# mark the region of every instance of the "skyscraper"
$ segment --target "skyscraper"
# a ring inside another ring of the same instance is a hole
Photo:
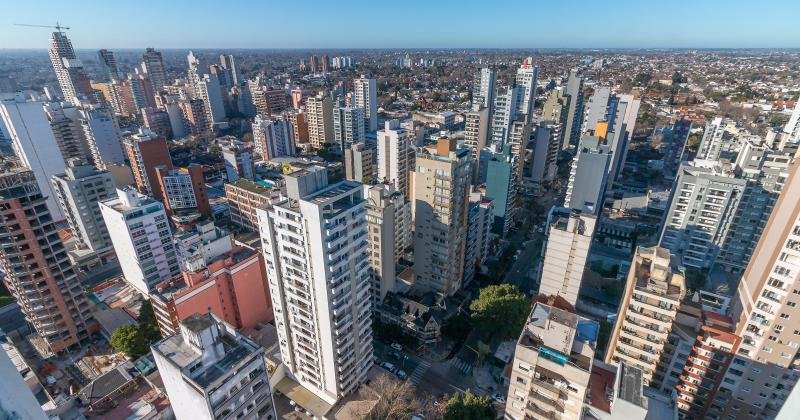
[[[334,142],[333,121],[333,105],[330,97],[321,92],[313,97],[309,97],[306,102],[306,111],[308,127],[308,136],[311,146],[318,149],[323,147],[323,144]]]
[[[547,236],[542,265],[539,293],[548,296],[559,296],[574,306],[577,302],[585,268],[588,263],[588,254],[595,228],[596,220],[595,216],[574,211],[574,210],[554,207],[548,216],[547,225]]]
[[[401,128],[398,120],[390,120],[385,122],[385,129],[377,132],[377,144],[378,148],[377,153],[377,176],[379,181],[393,183],[396,189],[408,197],[409,189],[409,173],[414,167],[412,152],[406,130]]]
[[[492,68],[482,68],[476,73],[472,92],[472,106],[478,106],[489,109],[489,114],[492,114],[491,110],[494,105],[494,101],[496,78],[496,71]]]
[[[97,331],[97,324],[93,321],[90,307],[74,268],[71,264],[58,233],[58,229],[45,203],[45,199],[33,172],[27,168],[5,167],[0,174],[0,216],[4,222],[0,235],[0,266],[5,274],[4,282],[20,306],[27,319],[52,352],[60,353],[88,338],[91,333]]]
[[[396,264],[403,256],[405,252],[411,245],[411,216],[410,203],[390,184],[379,184],[372,186],[364,185],[367,212],[369,253],[373,306],[380,304],[387,293],[395,291],[397,269]]]
[[[576,158],[572,163],[565,198],[565,206],[570,208],[597,215],[602,211],[608,179],[608,173],[612,156],[608,146],[603,143],[604,139],[597,136],[585,136],[580,139]]]
[[[146,129],[141,129],[138,133],[130,134],[123,139],[123,145],[134,176],[137,188],[144,194],[149,194],[158,200],[163,201],[165,196],[157,180],[156,167],[163,166],[170,170],[173,166],[168,147],[165,140]]]
[[[511,129],[511,124],[518,118],[520,110],[519,107],[522,102],[520,99],[525,89],[519,86],[509,87],[498,88],[494,98],[490,138],[491,136],[491,144],[501,147],[508,141],[508,137]]]
[[[376,79],[369,79],[363,75],[359,78],[353,81],[355,97],[354,106],[364,108],[364,113],[365,131],[371,133],[377,131],[378,126],[377,95]]]
[[[372,365],[371,308],[366,215],[363,186],[349,180],[328,186],[326,170],[321,167],[310,167],[286,176],[286,196],[277,197],[257,211],[264,255],[281,351],[281,358],[287,369],[298,383],[329,404],[355,391],[366,379],[367,372]]]
[[[95,165],[101,168],[108,164],[121,165],[125,163],[125,155],[123,151],[121,135],[119,127],[116,120],[108,108],[101,106],[88,108],[84,107],[80,112],[81,114],[80,123],[91,153],[91,158]]]
[[[154,91],[160,91],[164,86],[169,85],[164,66],[161,52],[148,47],[142,57],[142,61],[141,66],[145,74],[148,75]]]
[[[415,169],[411,174],[410,196],[415,227],[414,254],[415,287],[421,292],[433,292],[445,297],[450,296],[460,289],[463,278],[463,265],[467,232],[469,187],[472,174],[471,169],[471,153],[467,147],[457,148],[455,139],[439,139],[437,144],[422,149],[416,159]]]
[[[39,187],[45,197],[50,216],[57,220],[63,220],[64,216],[60,207],[57,202],[57,195],[50,181],[52,176],[63,172],[66,165],[49,122],[45,113],[41,101],[31,100],[18,93],[13,99],[0,101],[0,116],[11,137],[12,143],[15,153],[24,166],[32,170]]]
[[[522,62],[516,73],[515,85],[523,88],[520,101],[519,112],[527,117],[529,121],[532,121],[533,111],[535,105],[537,85],[539,72],[538,66],[533,66],[533,57],[526,57]]]
[[[116,59],[112,51],[105,49],[100,49],[98,52],[98,56],[100,63],[102,69],[109,81],[114,79],[119,78],[119,71],[117,65]]]
[[[130,188],[116,190],[119,197],[99,203],[100,208],[126,281],[141,293],[147,297],[157,284],[178,274],[180,269],[172,239],[172,234],[163,204]]]
[[[489,108],[479,105],[475,105],[471,111],[465,114],[464,144],[471,148],[473,161],[477,163],[480,151],[486,147],[489,130]],[[474,166],[473,183],[481,182],[477,179],[478,171],[478,165]]]
[[[77,57],[70,41],[64,32],[59,31],[52,33],[49,54],[63,97],[66,101],[75,102],[77,97],[83,96],[93,102],[92,88],[90,84],[90,80],[84,71],[82,62]]]
[[[562,150],[578,145],[581,135],[581,128],[583,120],[584,101],[583,82],[583,78],[578,73],[578,69],[572,69],[569,75],[566,93],[569,98],[569,105],[567,121],[564,131]]]
[[[333,120],[334,138],[335,142],[340,148],[343,151],[355,144],[365,141],[364,124],[364,109],[359,107],[347,106],[345,107],[335,107],[333,110]]]

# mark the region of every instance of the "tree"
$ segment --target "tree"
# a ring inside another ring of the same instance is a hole
[[[116,351],[124,353],[127,356],[132,358],[140,356],[148,352],[148,345],[147,340],[142,333],[139,328],[133,325],[125,325],[114,331],[111,337],[111,342],[112,346]]]
[[[139,313],[139,327],[140,331],[148,343],[152,343],[160,339],[161,337],[151,302],[149,300],[145,299],[142,304]]]
[[[460,312],[458,314],[445,321],[441,331],[443,336],[453,341],[459,341],[464,340],[472,329],[471,320],[469,316],[466,313]]]
[[[516,286],[508,284],[486,286],[480,290],[479,297],[470,304],[471,316],[477,328],[485,334],[494,335],[503,340],[517,337],[531,309],[531,302]]]
[[[408,419],[420,410],[420,405],[415,397],[415,390],[410,381],[400,381],[393,378],[385,373],[381,373],[369,384],[362,385],[359,391],[362,398],[367,399],[378,399],[377,403],[368,412],[354,413],[353,417],[365,420],[404,420]]]
[[[485,396],[478,396],[473,394],[468,390],[463,394],[456,394],[448,401],[444,417],[444,420],[493,420],[497,417],[497,413],[490,398]]]

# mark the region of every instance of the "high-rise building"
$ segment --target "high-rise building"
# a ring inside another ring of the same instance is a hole
[[[521,95],[525,92],[521,86],[510,87],[498,88],[494,98],[490,137],[491,143],[501,147],[507,142],[512,123],[517,119],[520,110],[519,108]]]
[[[18,352],[14,355],[3,346],[0,350],[0,387],[3,391],[0,395],[0,413],[4,418],[15,419],[46,420],[49,418],[45,413],[40,403],[35,396],[26,379],[19,369],[19,361],[15,359],[21,357]],[[25,367],[28,372],[33,375],[34,379],[38,383],[35,375],[26,364]]]
[[[27,99],[22,94],[18,94],[12,99],[0,101],[0,113],[3,123],[11,138],[14,151],[24,166],[32,170],[40,190],[45,197],[50,216],[57,220],[63,220],[64,216],[60,207],[57,202],[57,195],[50,181],[51,177],[57,174],[63,173],[66,165],[44,110],[41,102]]]
[[[156,181],[164,195],[163,203],[167,214],[173,217],[173,221],[187,217],[192,213],[196,212],[202,217],[209,217],[211,213],[208,195],[205,184],[203,165],[193,163],[185,168],[176,168],[161,166],[155,166]]]
[[[84,107],[81,111],[81,117],[80,121],[82,129],[90,150],[92,160],[96,166],[101,168],[108,164],[121,165],[125,163],[125,155],[123,151],[121,134],[118,124],[116,120],[107,107]]]
[[[364,115],[365,131],[371,133],[377,131],[378,127],[377,94],[377,87],[375,79],[368,79],[363,74],[360,78],[354,79],[353,83],[354,89],[354,106],[359,107],[364,109]]]
[[[585,214],[569,209],[553,207],[548,216],[546,245],[544,247],[539,293],[548,296],[559,296],[574,306],[577,301],[585,269],[588,263],[588,256],[596,223],[595,215]]]
[[[98,203],[100,208],[126,281],[143,295],[148,296],[157,284],[178,274],[180,269],[167,216],[162,203],[139,193],[131,188],[117,189],[118,198]]]
[[[196,272],[208,267],[210,262],[227,253],[233,249],[233,236],[225,229],[215,226],[214,222],[209,220],[199,222],[191,228],[178,230],[174,236],[174,241],[178,258],[181,264],[181,270],[185,272]]]
[[[373,306],[380,304],[387,292],[395,292],[397,268],[397,263],[411,245],[411,216],[410,203],[390,184],[379,184],[372,186],[364,185],[367,215],[370,271]]]
[[[172,169],[172,161],[166,141],[146,129],[140,129],[139,132],[130,134],[124,137],[123,146],[132,170],[137,188],[144,194],[151,195],[158,200],[164,201],[164,194],[157,180],[156,167],[163,166],[168,169]]]
[[[77,57],[70,41],[64,32],[59,31],[52,33],[49,54],[61,91],[63,97],[66,101],[75,102],[80,97],[84,97],[90,100],[93,100],[92,90],[89,79],[84,71],[82,62]]]
[[[147,129],[153,132],[158,136],[168,140],[173,138],[170,117],[169,113],[166,110],[150,107],[141,108],[140,111],[144,125]]]
[[[312,55],[310,58],[310,69],[312,73],[317,73],[319,70],[319,66],[318,59],[316,55]]]
[[[494,203],[493,209],[494,215],[493,225],[492,229],[493,233],[498,234],[503,237],[507,234],[514,221],[517,206],[516,197],[517,186],[516,185],[514,162],[515,158],[508,153],[494,153],[487,163],[486,177],[485,182],[486,190],[486,194],[493,199]],[[510,148],[506,147],[506,152]]]
[[[736,324],[736,334],[742,340],[713,402],[723,407],[720,418],[773,418],[797,383],[798,337],[795,321],[800,315],[796,282],[800,267],[800,174],[796,162],[792,167],[790,175],[774,208],[741,280],[731,306],[731,314]]]
[[[100,49],[98,52],[98,56],[101,67],[106,76],[109,81],[119,78],[119,72],[116,59],[112,51],[105,49]]]
[[[263,161],[286,156],[294,156],[296,153],[295,137],[294,128],[287,116],[281,116],[268,118],[258,114],[252,124],[252,128],[254,143],[254,151]]]
[[[657,389],[666,378],[664,358],[665,349],[675,345],[675,340],[668,339],[687,291],[684,276],[675,266],[675,261],[671,260],[669,251],[665,248],[655,247],[649,248],[639,247],[634,256],[628,274],[624,293],[622,297],[616,323],[612,332],[605,359],[606,363],[622,362],[642,369],[644,384]]]
[[[74,159],[67,162],[65,173],[52,176],[52,182],[56,191],[58,200],[73,234],[80,241],[81,245],[99,255],[106,253],[112,250],[113,245],[98,205],[99,202],[115,198],[116,194],[113,176],[108,171],[101,171],[89,164]]]
[[[586,106],[581,132],[594,131],[599,122],[606,122],[610,121],[609,117],[609,100],[611,96],[611,91],[609,87],[600,86],[596,88],[591,96],[590,96]]]
[[[552,182],[556,178],[558,154],[561,150],[562,140],[562,126],[560,124],[545,120],[538,123],[534,137],[533,155],[531,167],[530,179],[534,182],[539,184]]]
[[[153,48],[148,47],[142,57],[142,61],[141,66],[144,73],[147,74],[154,91],[158,91],[169,84],[164,66],[161,52],[157,51]]]
[[[309,129],[307,119],[307,114],[301,111],[296,111],[287,113],[287,117],[293,128],[295,138],[294,139],[296,147],[307,148],[309,145]]]
[[[588,391],[599,328],[597,322],[556,307],[536,302],[530,315],[516,344],[505,411],[505,418],[518,420],[529,419],[549,419],[578,420],[583,418],[583,403]]]
[[[563,87],[554,89],[550,92],[543,106],[541,120],[552,123],[558,127],[558,133],[559,150],[561,150],[561,145],[564,143],[565,131],[569,117],[569,112],[570,98],[566,93],[566,89]]]
[[[494,221],[494,212],[492,199],[479,192],[471,192],[469,199],[468,227],[465,252],[464,267],[463,284],[467,285],[474,279],[475,273],[479,271],[480,267],[484,265],[489,254],[489,245],[491,241],[491,228]]]
[[[471,153],[467,147],[456,148],[456,140],[445,138],[439,140],[436,145],[423,148],[417,156],[415,170],[411,172],[410,195],[415,226],[414,255],[415,288],[422,292],[434,292],[442,296],[451,296],[461,288],[468,218],[468,198],[471,175]]]
[[[473,110],[465,114],[464,144],[471,148],[473,161],[478,161],[480,151],[486,148],[489,130],[489,108],[481,106],[478,108],[473,108]],[[474,166],[473,183],[481,182],[478,178],[478,165]]]
[[[213,124],[221,122],[225,120],[225,107],[219,80],[216,74],[205,74],[199,79],[198,83],[195,87],[195,95],[203,101],[206,114],[206,119],[209,124]]]
[[[377,132],[377,175],[379,182],[388,182],[394,184],[395,188],[405,196],[409,198],[409,174],[414,165],[412,151],[406,130],[401,127],[398,120],[390,120],[385,122],[385,129]]]
[[[182,272],[180,277],[168,280],[157,285],[151,297],[157,322],[162,335],[167,336],[174,334],[178,331],[180,322],[197,313],[210,312],[239,330],[254,328],[261,324],[272,321],[273,317],[265,269],[259,250],[238,246],[212,258],[208,259],[207,263],[195,270]]]
[[[349,148],[344,151],[345,178],[349,180],[370,184],[375,180],[377,175],[376,170],[376,150],[365,143],[362,142],[354,144]]]
[[[354,144],[363,142],[365,139],[364,124],[364,109],[359,107],[348,106],[344,107],[335,107],[333,110],[333,120],[334,138],[335,142],[343,151],[349,148]]]
[[[318,149],[323,147],[327,143],[331,143],[334,141],[333,122],[333,107],[331,97],[321,92],[313,97],[309,97],[306,102],[306,110],[308,129],[308,135],[311,146]]]
[[[222,146],[223,159],[225,163],[226,175],[227,181],[230,182],[236,181],[239,177],[251,180],[255,180],[255,169],[253,161],[253,149],[241,142],[235,141]]]
[[[275,418],[268,374],[263,348],[237,332],[233,326],[208,313],[198,313],[181,322],[179,332],[152,345],[152,353],[176,418],[197,419],[253,418]]]
[[[230,55],[220,54],[220,63],[223,69],[224,69],[229,73],[230,77],[230,84],[233,86],[239,86],[243,80],[235,59],[234,55]]]
[[[519,108],[519,113],[525,115],[532,122],[533,112],[537,94],[536,95],[539,71],[539,67],[533,65],[533,57],[528,57],[522,61],[521,66],[517,69],[515,85],[523,88]]]
[[[477,106],[488,109],[491,116],[491,110],[494,105],[494,101],[496,78],[496,71],[491,68],[482,68],[476,73],[472,92],[472,103],[473,107]]]
[[[660,246],[668,249],[673,255],[680,257],[682,266],[704,269],[711,267],[731,227],[747,185],[747,181],[717,173],[713,169],[683,165],[679,173],[672,195],[672,200],[666,214],[660,240]]]
[[[75,158],[86,161],[91,159],[89,148],[80,123],[80,110],[68,102],[52,102],[44,104],[44,110],[64,161]]]
[[[303,90],[299,87],[294,87],[290,92],[292,100],[292,106],[295,110],[299,110],[301,108],[303,100]]]
[[[602,211],[605,199],[605,193],[608,181],[608,173],[612,157],[609,147],[603,143],[603,138],[596,136],[584,136],[580,140],[576,157],[572,163],[565,198],[565,206],[570,208],[597,215]]]
[[[277,192],[271,188],[247,179],[241,178],[236,181],[229,182],[224,185],[226,197],[229,207],[231,223],[247,231],[254,232],[258,231],[258,221],[256,213],[256,209],[266,204]]]
[[[182,121],[183,125],[182,130],[184,134],[197,136],[208,132],[213,123],[207,119],[206,109],[203,100],[199,99],[186,99],[178,102],[178,106],[181,112]]]
[[[577,69],[572,69],[569,75],[566,93],[569,98],[569,106],[567,120],[564,132],[562,150],[569,148],[571,146],[577,146],[581,137],[581,128],[583,120],[584,104],[584,84],[582,76],[579,75]]]
[[[349,180],[328,186],[326,170],[320,167],[310,167],[286,176],[287,195],[276,198],[257,211],[264,255],[281,351],[281,358],[288,371],[298,383],[329,404],[355,391],[366,379],[367,372],[372,365],[371,308],[366,215],[363,185]]]
[[[75,270],[71,264],[43,195],[32,170],[18,167],[5,167],[0,174],[0,217],[4,221],[0,233],[0,267],[5,274],[4,283],[19,305],[27,321],[44,341],[51,352],[60,353],[88,338],[91,333],[98,330],[97,325],[92,319],[91,308]]]

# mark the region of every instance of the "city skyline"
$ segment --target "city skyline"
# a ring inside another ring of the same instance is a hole
[[[800,15],[800,4],[782,0],[770,3],[770,11],[782,11],[757,20],[745,1],[699,3],[686,0],[673,2],[660,21],[654,18],[649,4],[626,0],[617,0],[596,4],[573,0],[556,4],[518,4],[510,14],[502,8],[487,8],[477,1],[459,2],[423,3],[415,0],[399,8],[357,0],[344,7],[339,3],[316,3],[314,14],[305,14],[294,19],[274,19],[270,17],[292,16],[298,13],[292,4],[243,2],[238,9],[191,4],[194,12],[191,20],[170,19],[190,4],[183,1],[151,5],[163,11],[149,15],[147,23],[129,20],[149,2],[117,5],[91,1],[63,9],[52,2],[53,7],[27,8],[20,4],[6,4],[0,20],[0,39],[4,39],[3,48],[19,49],[46,48],[35,28],[18,26],[14,24],[54,25],[56,21],[69,28],[68,35],[80,49],[113,48],[120,49],[153,46],[157,48],[258,48],[299,49],[336,48],[601,48],[796,48],[800,43],[800,28],[793,24],[792,17]],[[385,22],[416,8],[431,16],[449,15],[447,21],[417,19],[388,31]],[[206,27],[241,20],[236,31],[199,31],[192,28]],[[610,21],[621,25],[578,31],[572,29]],[[483,6],[481,17],[485,25],[466,25],[475,19],[472,12]],[[357,19],[359,26],[340,25],[347,19]],[[88,19],[100,13],[105,19]],[[44,14],[43,9],[58,11]]]

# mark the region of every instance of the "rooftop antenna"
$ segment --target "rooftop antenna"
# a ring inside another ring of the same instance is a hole
[[[15,23],[14,26],[35,27],[50,28],[54,28],[59,32],[64,32],[61,30],[68,30],[71,28],[69,27],[61,26],[57,21],[55,26],[47,25],[26,24],[20,23]]]

